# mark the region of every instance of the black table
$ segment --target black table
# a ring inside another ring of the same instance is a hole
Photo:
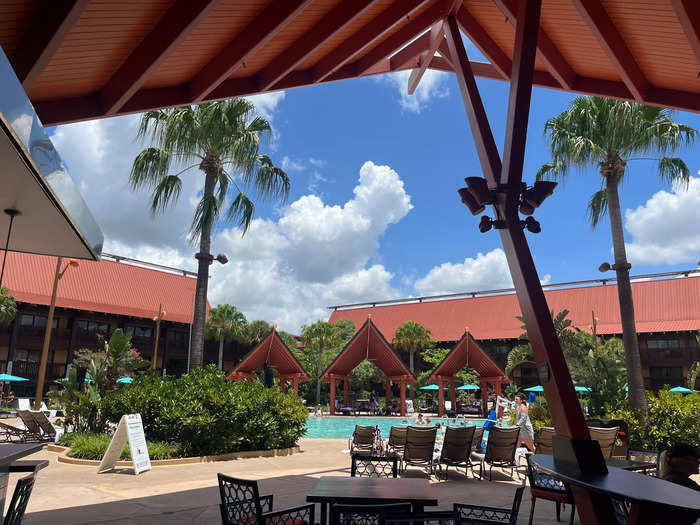
[[[629,501],[633,507],[630,515],[641,521],[637,523],[655,523],[656,505],[662,505],[693,510],[700,516],[700,498],[697,491],[657,478],[643,475],[609,465],[607,474],[603,475],[582,474],[570,469],[557,467],[554,463],[554,458],[550,455],[534,454],[532,459],[541,469],[554,477],[574,486],[580,487],[590,491]]]
[[[320,503],[321,509],[320,525],[327,525],[328,507],[331,503],[366,505],[410,502],[414,512],[422,512],[425,506],[438,506],[438,499],[428,480],[420,479],[393,479],[338,477],[322,476],[305,500],[311,503]]]
[[[657,468],[656,464],[652,462],[639,461],[613,458],[606,458],[605,461],[609,467],[614,467],[629,471],[636,472],[641,471],[645,473],[649,470],[653,470]]]
[[[21,458],[34,453],[42,449],[43,443],[32,443],[28,444],[18,443],[9,443],[7,444],[0,444],[0,522],[4,515],[4,510],[10,466],[10,464]]]

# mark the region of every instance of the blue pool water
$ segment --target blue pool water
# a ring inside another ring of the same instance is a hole
[[[307,421],[307,429],[305,437],[310,438],[351,438],[356,425],[378,425],[382,438],[388,438],[391,426],[401,426],[404,419],[395,417],[363,417],[337,416],[335,417],[309,417]],[[482,426],[485,419],[468,419],[464,424]],[[459,419],[456,426],[460,426],[465,420]],[[442,420],[435,418],[433,422],[442,422]],[[415,419],[410,421],[415,425]]]

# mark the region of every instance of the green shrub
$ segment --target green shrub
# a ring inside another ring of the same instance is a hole
[[[307,411],[294,391],[282,394],[278,388],[266,388],[259,380],[252,383],[227,381],[224,373],[211,366],[196,369],[178,379],[167,378],[163,380],[145,375],[116,391],[108,393],[102,400],[102,414],[108,421],[117,422],[123,414],[140,413],[146,435],[153,440],[180,444],[184,453],[191,456],[210,455],[247,450],[260,450],[293,447],[305,431]]]
[[[648,423],[646,427],[640,425],[638,411],[628,407],[607,414],[611,418],[625,420],[629,429],[630,445],[632,449],[653,450],[663,450],[678,442],[684,442],[700,447],[700,394],[681,395],[662,390],[656,395],[651,393],[647,394],[649,412]]]
[[[71,448],[69,456],[84,459],[101,460],[108,447],[112,436],[108,434],[70,433],[62,435],[58,443]],[[183,457],[179,446],[163,442],[152,442],[148,441],[147,445],[150,459],[155,460]],[[130,460],[130,452],[128,443],[121,455],[122,460]]]

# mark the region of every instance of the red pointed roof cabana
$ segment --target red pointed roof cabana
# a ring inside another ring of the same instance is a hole
[[[347,407],[349,400],[349,389],[352,378],[350,374],[362,361],[369,360],[385,374],[385,391],[388,402],[391,398],[391,383],[397,383],[400,388],[400,414],[405,417],[406,410],[405,403],[406,383],[416,383],[415,378],[370,318],[368,318],[341,352],[321,376],[320,380],[324,382],[330,382],[330,411],[333,415],[335,411],[335,391],[338,380],[344,382],[344,403]]]
[[[256,376],[255,372],[267,364],[278,371],[278,377],[281,390],[285,391],[286,381],[289,381],[293,389],[298,392],[298,381],[309,381],[309,377],[301,365],[279,335],[273,325],[272,331],[254,349],[250,351],[228,376],[228,380],[246,380],[251,381]]]
[[[450,396],[453,409],[456,401],[456,384],[458,380],[456,374],[463,368],[468,366],[476,371],[480,377],[483,412],[486,416],[487,385],[492,384],[497,395],[501,395],[501,384],[511,382],[507,375],[494,363],[473,338],[468,329],[464,335],[433,372],[429,378],[429,382],[439,384],[439,414],[444,415],[444,387],[446,382],[450,384]]]

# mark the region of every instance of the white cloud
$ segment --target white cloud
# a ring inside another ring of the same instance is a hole
[[[414,289],[422,296],[447,294],[483,290],[509,288],[513,286],[504,251],[499,247],[485,254],[479,252],[475,258],[467,258],[461,263],[453,263],[447,262],[432,268],[425,277],[415,280]]]
[[[301,171],[305,169],[305,166],[301,163],[294,160],[287,156],[283,156],[281,163],[281,168],[286,171]]]
[[[277,92],[273,92],[250,96],[251,97],[245,97],[254,104],[259,114],[268,120],[272,120],[278,105],[286,96],[285,91],[279,91]]]
[[[413,95],[408,95],[408,80],[412,71],[407,70],[391,73],[377,77],[377,81],[388,83],[396,88],[399,93],[399,101],[401,108],[405,111],[413,113],[420,113],[430,105],[431,101],[435,99],[446,98],[449,94],[449,90],[445,83],[447,76],[446,72],[428,69],[425,72],[420,82]]]
[[[323,160],[317,159],[309,156],[308,160],[310,164],[317,168],[322,168],[326,166],[327,162]]]
[[[632,239],[626,246],[629,260],[633,264],[661,264],[696,263],[700,255],[700,184],[700,177],[692,177],[688,186],[675,185],[671,192],[661,190],[655,194],[643,205],[625,211],[625,227]]]
[[[322,182],[327,182],[327,179],[320,174],[319,172],[314,170],[314,171],[311,175],[310,181],[307,186],[307,190],[311,193],[318,194],[318,184]]]

